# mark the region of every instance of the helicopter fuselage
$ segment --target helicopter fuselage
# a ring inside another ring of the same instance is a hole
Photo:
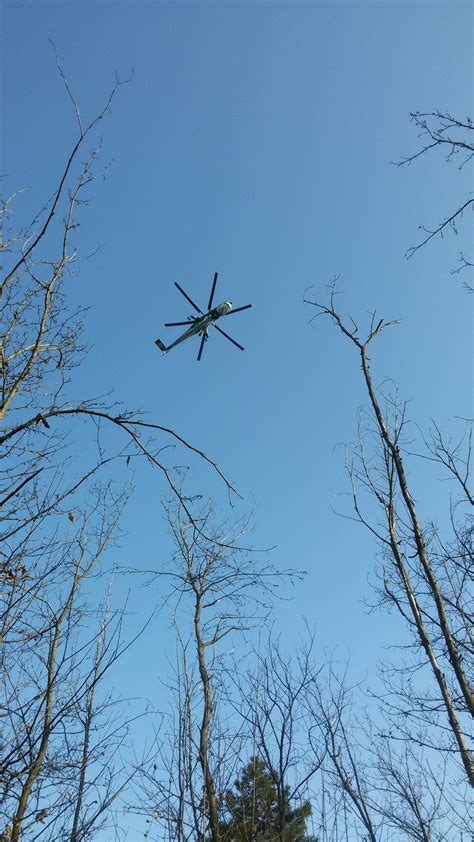
[[[228,314],[232,311],[232,303],[227,301],[210,310],[208,313],[201,316],[190,316],[189,320],[191,323],[191,327],[187,330],[168,346],[164,346],[158,339],[156,343],[161,350],[166,352],[177,346],[190,337],[207,332],[207,329],[220,318]]]

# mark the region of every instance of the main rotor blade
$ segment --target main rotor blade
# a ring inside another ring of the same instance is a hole
[[[183,326],[187,325],[191,326],[192,322],[188,321],[182,321],[184,322],[169,323],[165,323],[164,326]]]
[[[208,306],[208,311],[210,311],[212,306],[213,299],[217,280],[218,274],[217,271],[214,275],[214,277],[210,295]]]
[[[242,346],[237,342],[229,336],[229,335],[216,325],[214,323],[213,327],[220,333],[236,346],[243,351],[245,350],[243,346]]]
[[[205,334],[203,333],[201,341],[197,358],[197,361],[200,361],[202,354],[206,338]]]
[[[176,281],[175,285],[182,294],[194,308],[195,310],[201,314],[203,314],[202,311],[188,295]]]
[[[237,312],[248,309],[252,307],[252,304],[250,304],[237,308],[233,309],[228,313],[225,315],[230,315]]]

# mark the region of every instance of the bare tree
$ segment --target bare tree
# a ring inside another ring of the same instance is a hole
[[[176,548],[169,568],[157,575],[166,575],[171,585],[167,598],[173,606],[174,626],[178,630],[179,664],[174,681],[175,714],[161,753],[161,766],[168,770],[164,782],[157,782],[155,774],[148,774],[147,791],[148,815],[159,797],[162,806],[156,810],[165,817],[173,813],[175,825],[170,839],[220,839],[222,797],[230,785],[241,753],[242,729],[229,704],[230,672],[229,647],[241,646],[242,636],[259,625],[269,614],[272,599],[283,581],[302,575],[295,571],[279,571],[250,552],[239,549],[239,541],[246,528],[246,521],[231,525],[216,525],[211,505],[204,506],[199,515],[190,520],[179,500],[167,504],[168,523]],[[172,779],[172,794],[169,783]]]
[[[327,680],[312,702],[323,718],[328,737],[329,748],[324,768],[324,788],[316,802],[320,804],[322,839],[352,839],[354,833],[374,842],[391,839],[395,831],[398,839],[437,842],[457,834],[467,834],[472,824],[467,788],[449,781],[449,759],[403,738],[389,718],[384,722],[373,699],[369,711],[361,702],[359,689],[346,686],[346,674],[341,679],[330,665]]]
[[[53,194],[27,227],[15,226],[14,205],[22,199],[18,193],[6,198],[0,206],[2,273],[0,277],[0,638],[1,649],[0,702],[2,756],[0,778],[1,833],[14,842],[27,837],[57,839],[59,834],[76,842],[90,838],[104,821],[127,776],[124,767],[100,760],[123,739],[103,724],[102,738],[92,740],[92,723],[114,704],[98,700],[97,686],[122,649],[105,644],[104,630],[94,631],[91,624],[100,615],[99,581],[106,571],[104,555],[113,548],[121,513],[130,493],[129,480],[120,469],[144,460],[159,472],[159,477],[180,499],[192,522],[192,516],[175,482],[173,470],[160,456],[164,445],[171,442],[204,460],[219,474],[229,492],[234,490],[215,463],[173,430],[147,420],[142,414],[103,400],[74,398],[74,371],[85,351],[82,334],[84,312],[71,310],[68,304],[68,280],[82,265],[76,236],[99,165],[100,143],[94,133],[105,118],[123,82],[117,78],[100,111],[89,122],[85,121],[58,59],[59,72],[75,116],[77,136],[60,171]]]
[[[175,669],[170,682],[165,684],[169,693],[169,709],[160,717],[154,738],[156,750],[152,759],[140,772],[135,789],[137,793],[133,810],[141,814],[146,813],[148,827],[146,839],[164,838],[184,842],[197,839],[207,839],[210,821],[208,803],[203,778],[201,752],[202,748],[202,684],[195,652],[195,642],[191,636],[184,641],[178,627],[176,627],[177,652]],[[230,784],[235,771],[243,738],[226,712],[227,691],[222,681],[214,681],[211,689],[212,707],[205,747],[219,813],[221,809],[221,795]]]
[[[115,768],[113,747],[124,741],[126,729],[119,717],[111,730],[103,714],[112,707],[112,699],[98,701],[97,687],[121,653],[120,620],[113,626],[114,618],[104,615],[97,633],[83,627],[88,615],[80,593],[85,580],[93,575],[110,540],[120,512],[111,512],[107,498],[102,492],[96,501],[97,516],[84,517],[71,538],[43,552],[39,573],[25,569],[22,578],[16,576],[8,595],[10,602],[2,650],[1,692],[2,742],[0,814],[13,842],[35,832],[35,838],[58,839],[58,827],[64,836],[76,842],[89,838],[99,825],[118,794],[117,780],[125,774]],[[93,741],[91,729],[96,720],[101,720],[102,735]],[[93,805],[85,807],[84,796],[93,790]],[[107,755],[107,764],[99,758]]]
[[[374,810],[370,795],[371,787],[367,754],[363,749],[352,718],[352,692],[346,685],[347,668],[341,679],[329,663],[322,682],[311,685],[308,694],[308,706],[314,719],[321,722],[321,729],[327,741],[327,753],[324,759],[318,802],[320,819],[319,823],[322,840],[350,839],[353,828],[362,827],[365,839],[376,842],[380,839],[380,821]]]
[[[472,558],[466,537],[472,533],[472,515],[461,516],[462,509],[472,506],[473,498],[468,486],[471,445],[470,437],[455,446],[445,442],[437,429],[426,456],[445,468],[456,483],[458,498],[451,506],[451,513],[462,519],[454,528],[454,541],[441,541],[432,523],[422,523],[407,474],[406,464],[410,454],[404,435],[407,418],[406,407],[396,395],[386,396],[375,387],[369,365],[368,348],[381,332],[392,324],[374,316],[366,336],[362,338],[354,321],[345,322],[335,307],[335,290],[333,285],[327,305],[311,300],[319,315],[329,316],[343,336],[348,339],[358,355],[369,400],[370,414],[359,430],[359,441],[349,468],[356,519],[370,529],[381,547],[380,592],[382,601],[395,607],[406,623],[411,636],[414,661],[394,670],[402,680],[391,688],[393,702],[390,713],[405,721],[408,732],[421,721],[432,726],[438,722],[444,735],[437,747],[459,757],[469,784],[474,785],[474,769],[472,751],[469,746],[469,722],[474,714],[472,654],[469,620],[472,616]],[[431,679],[429,692],[415,686],[417,678],[420,684],[430,675]],[[367,492],[372,509],[364,507],[362,492]],[[390,679],[390,671],[386,671],[385,678]]]
[[[445,159],[448,163],[457,162],[459,170],[470,165],[474,152],[474,144],[473,139],[474,123],[468,116],[463,120],[457,118],[446,112],[438,111],[424,113],[418,112],[412,113],[410,116],[418,131],[422,146],[414,153],[401,159],[397,165],[404,166],[411,164],[426,154],[432,154],[436,149],[445,154]],[[412,257],[417,251],[438,236],[442,236],[449,230],[458,234],[458,225],[466,211],[473,208],[474,198],[466,198],[440,222],[430,228],[420,226],[423,236],[419,243],[409,248],[406,253],[407,258]],[[474,265],[471,260],[467,259],[461,251],[459,259],[459,266],[453,272],[458,272]]]
[[[319,711],[311,702],[315,694],[321,668],[316,665],[313,655],[314,635],[310,634],[290,656],[284,655],[281,649],[281,641],[270,631],[263,648],[254,652],[254,662],[248,670],[240,702],[240,713],[247,724],[252,755],[262,759],[276,788],[278,805],[278,839],[286,839],[288,803],[297,803],[307,810],[310,803],[308,797],[317,772],[321,767],[327,751],[327,737],[324,722]]]
[[[447,828],[452,832],[468,832],[469,822],[459,825],[453,805],[447,801],[449,788],[445,776],[447,763],[445,758],[441,765],[433,768],[428,758],[409,742],[404,741],[395,748],[393,740],[377,738],[374,745],[374,809],[381,817],[387,829],[393,830],[404,838],[421,842],[433,842],[445,839]]]

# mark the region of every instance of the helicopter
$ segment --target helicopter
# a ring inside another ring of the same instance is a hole
[[[173,342],[167,346],[159,339],[154,342],[162,352],[168,352],[192,336],[201,335],[201,340],[196,361],[200,361],[205,343],[208,339],[208,329],[212,326],[222,335],[242,351],[244,347],[237,342],[214,323],[220,318],[252,307],[251,303],[234,309],[231,302],[225,301],[213,309],[212,306],[218,274],[216,271],[213,280],[208,305],[208,312],[204,313],[176,281],[175,286],[200,315],[190,315],[186,321],[170,323],[165,323],[165,327],[184,326],[190,327]]]

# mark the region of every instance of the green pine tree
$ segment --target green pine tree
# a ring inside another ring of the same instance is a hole
[[[284,787],[281,803],[279,803],[277,786],[266,764],[260,758],[252,758],[250,762],[244,767],[232,790],[227,791],[224,799],[226,815],[226,821],[221,824],[221,837],[224,842],[275,842],[317,842],[306,835],[306,820],[311,813],[311,806],[308,801],[295,808],[291,807],[288,786]]]

